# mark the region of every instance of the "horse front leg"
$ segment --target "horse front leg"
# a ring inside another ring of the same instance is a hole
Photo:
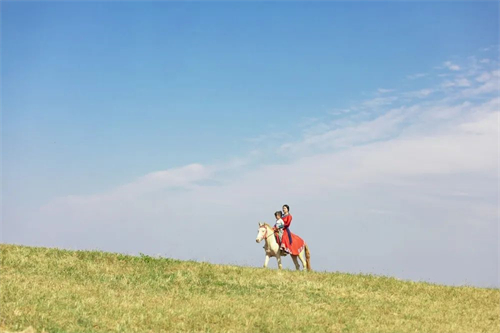
[[[278,264],[278,267],[280,271],[282,269],[282,265],[281,258],[280,254],[278,253],[276,256]]]
[[[270,258],[269,255],[266,254],[266,256],[264,264],[264,266],[262,267],[267,268],[268,264]]]

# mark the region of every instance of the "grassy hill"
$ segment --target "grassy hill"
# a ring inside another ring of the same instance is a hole
[[[217,265],[144,256],[138,257],[94,251],[75,251],[7,245],[1,245],[1,308],[0,331],[93,332],[367,332],[500,332],[500,290],[466,287],[453,287],[397,280],[393,278],[364,275],[267,270],[256,268]]]

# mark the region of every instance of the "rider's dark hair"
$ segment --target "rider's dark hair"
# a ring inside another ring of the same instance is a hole
[[[291,210],[290,209],[288,205],[286,204],[285,204],[282,206],[287,208],[287,211]]]
[[[275,216],[279,216],[281,219],[282,215],[282,212],[280,211],[276,211],[275,214]]]

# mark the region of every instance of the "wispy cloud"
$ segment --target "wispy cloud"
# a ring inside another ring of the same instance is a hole
[[[394,96],[389,96],[387,97],[377,97],[363,102],[360,107],[367,108],[376,108],[392,104],[392,103],[398,99],[398,97]]]
[[[274,132],[263,134],[261,134],[255,137],[243,139],[245,141],[258,144],[267,141],[271,141],[278,140],[286,138],[287,134],[283,132],[280,131]]]
[[[328,114],[336,116],[346,114],[352,112],[353,110],[349,108],[339,109],[336,108],[328,112]]]
[[[434,90],[432,89],[423,89],[416,91],[412,91],[404,93],[404,96],[407,97],[414,98],[412,97],[423,98],[427,97],[433,93],[434,93]]]
[[[480,75],[476,77],[476,81],[484,83],[485,82],[497,79],[497,81],[500,76],[500,72],[499,70],[495,70],[495,71],[488,72],[484,72]]]
[[[454,87],[470,87],[471,85],[470,81],[465,78],[457,78],[456,80],[452,81],[446,81],[441,85],[445,88]]]
[[[500,94],[500,70],[495,70],[488,73],[484,73],[480,76],[475,79],[482,84],[481,85],[473,87],[466,89],[462,92],[462,96],[466,97],[470,97],[474,96],[487,94],[491,93],[495,93]]]
[[[486,52],[494,50],[499,50],[500,46],[499,44],[493,44],[495,45],[491,45],[487,47],[485,47],[480,49],[481,52]]]
[[[376,91],[378,91],[378,93],[383,94],[391,92],[393,92],[396,90],[392,89],[388,89],[380,88]]]
[[[302,121],[303,130],[301,139],[280,144],[278,150],[292,152],[295,159],[313,155],[317,152],[323,154],[329,151],[335,154],[340,149],[350,148],[353,152],[358,147],[375,147],[383,142],[390,142],[407,135],[416,136],[420,128],[428,135],[432,127],[433,133],[439,133],[440,128],[449,128],[452,117],[463,117],[468,109],[486,108],[498,105],[498,98],[479,106],[474,106],[469,103],[453,105],[447,104],[447,98],[430,102],[424,99],[435,93],[434,89],[426,88],[414,91],[402,92],[399,96],[420,98],[416,102],[398,107],[390,107],[394,102],[400,99],[397,95],[378,97],[366,101],[347,109],[337,109],[329,113],[335,115],[349,115],[351,117],[328,122],[322,121],[318,118],[312,118]],[[255,151],[244,158],[234,158],[224,163],[208,166],[193,164],[183,167],[150,173],[130,183],[103,194],[92,196],[92,200],[102,198],[114,197],[118,199],[142,194],[146,192],[171,188],[195,188],[197,182],[218,177],[221,171],[243,167],[258,154]],[[500,71],[495,70],[488,72],[484,72],[474,79],[481,85],[475,86],[466,78],[458,77],[451,81],[444,82],[442,86],[447,88],[452,87],[469,88],[461,91],[460,96],[472,96],[497,92]],[[245,140],[252,143],[286,140],[288,136],[280,132],[259,135]],[[370,109],[375,108],[384,110],[372,119],[369,113],[352,113],[352,110]],[[458,70],[456,65],[448,61],[444,63],[450,70]],[[378,88],[377,93],[394,93],[393,89]],[[353,121],[358,114],[363,114],[370,119]],[[471,128],[467,125],[460,125],[459,128]],[[413,141],[403,140],[407,145]],[[71,196],[69,200],[75,200],[76,196]],[[434,123],[439,119],[441,123]],[[433,149],[429,143],[429,150]],[[494,114],[490,109],[489,114]]]
[[[188,189],[197,183],[196,182],[208,179],[215,171],[200,164],[191,164],[182,167],[153,172],[145,175],[135,180],[105,192],[87,196],[71,195],[64,198],[59,198],[52,203],[44,207],[43,210],[49,210],[56,209],[60,203],[82,205],[100,203],[105,205],[111,202],[128,201],[134,200],[141,196],[159,191],[180,188]]]
[[[425,77],[429,75],[428,73],[416,73],[418,74],[408,75],[407,77],[408,79],[413,80],[420,78]]]
[[[450,61],[447,61],[443,63],[444,67],[452,71],[459,71],[461,69],[460,66],[459,66],[455,64]]]

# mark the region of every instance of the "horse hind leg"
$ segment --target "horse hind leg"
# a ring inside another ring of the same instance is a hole
[[[297,256],[293,255],[292,254],[292,259],[295,265],[296,269],[296,270],[300,270],[300,266],[297,260]]]
[[[306,261],[304,257],[304,250],[303,250],[299,253],[299,257],[302,263],[303,270],[307,270],[306,269],[307,266]]]

